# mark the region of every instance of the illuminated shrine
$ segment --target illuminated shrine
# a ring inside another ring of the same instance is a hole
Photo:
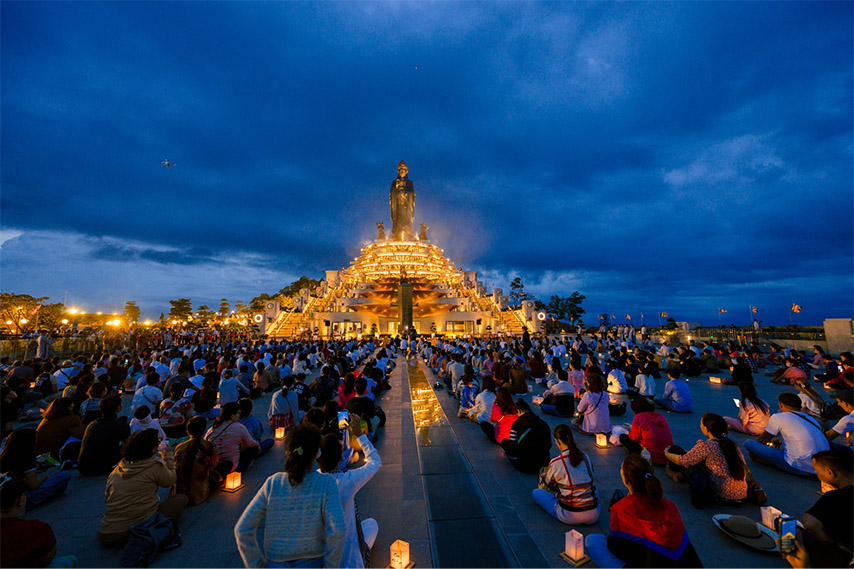
[[[465,271],[447,258],[440,247],[430,241],[427,235],[428,226],[422,222],[419,233],[413,231],[415,193],[405,162],[398,166],[399,177],[391,183],[390,198],[393,229],[387,237],[382,221],[377,224],[377,239],[364,247],[348,267],[335,271],[326,271],[326,277],[316,290],[303,289],[295,300],[293,311],[279,312],[277,302],[267,302],[266,315],[256,315],[256,320],[270,337],[337,337],[370,334],[394,335],[406,333],[464,335],[520,334],[525,326],[533,333],[541,329],[543,314],[535,312],[533,302],[527,301],[512,311],[501,289],[487,290],[475,271]],[[411,289],[411,300],[399,300],[402,286]],[[402,315],[402,302],[411,310],[405,319]],[[407,330],[410,320],[413,330]]]

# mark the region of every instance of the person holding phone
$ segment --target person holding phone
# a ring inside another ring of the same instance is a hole
[[[732,399],[739,410],[737,418],[725,416],[724,418],[729,428],[739,432],[754,436],[761,435],[764,431],[770,417],[770,405],[757,395],[755,384],[746,382],[739,382],[738,387],[740,391],[740,399]]]
[[[792,544],[784,544],[781,540],[781,554],[792,567],[848,567],[854,558],[854,461],[852,453],[845,449],[832,449],[816,453],[812,458],[813,468],[824,486],[831,488],[803,515],[801,520],[805,530],[798,535]]]

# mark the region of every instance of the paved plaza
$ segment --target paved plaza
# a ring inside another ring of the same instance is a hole
[[[400,358],[391,379],[393,387],[379,402],[389,417],[377,445],[384,467],[357,496],[362,517],[374,517],[379,522],[379,536],[373,552],[373,567],[385,567],[389,561],[389,547],[397,538],[409,542],[415,567],[568,567],[559,556],[564,544],[564,533],[570,529],[545,513],[530,499],[537,477],[516,472],[503,456],[500,447],[488,442],[476,424],[456,417],[457,404],[442,388],[434,391],[440,407],[432,411],[430,426],[415,428],[410,383],[420,393],[437,379],[426,366],[410,367]],[[285,445],[279,442],[242,476],[246,487],[234,494],[217,493],[204,504],[186,509],[180,524],[184,546],[158,556],[155,567],[242,567],[232,531],[238,516],[267,476],[282,469]],[[96,537],[103,511],[105,477],[82,478],[75,470],[67,493],[27,515],[50,523],[58,539],[58,555],[77,555],[83,567],[119,567],[121,551],[102,548]],[[779,555],[758,552],[725,537],[710,521],[714,513],[742,514],[759,521],[759,506],[697,510],[691,507],[688,486],[675,484],[658,469],[667,498],[676,503],[695,547],[705,567],[788,567]],[[733,416],[738,412],[732,400],[738,393],[736,386],[710,384],[705,375],[689,380],[696,411],[691,414],[665,413],[676,443],[688,449],[701,437],[699,421],[703,411]],[[798,517],[818,499],[819,482],[793,476],[747,460],[769,498],[769,504]],[[625,452],[620,447],[596,448],[591,437],[577,436],[578,443],[592,458],[597,486],[605,506],[614,489],[623,488],[618,469]],[[776,409],[776,394],[793,388],[775,385],[760,374],[756,377],[759,394]],[[609,531],[609,514],[605,509],[597,525],[574,527],[584,534]],[[255,401],[254,414],[265,424],[270,394]],[[632,422],[631,410],[623,417],[613,417],[614,424]],[[552,426],[564,421],[556,417],[542,416]],[[731,437],[741,445],[746,437],[735,432]],[[130,406],[130,396],[125,396],[125,414]],[[664,381],[660,379],[657,391],[660,395]]]

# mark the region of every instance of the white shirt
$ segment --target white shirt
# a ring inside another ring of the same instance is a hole
[[[649,396],[653,396],[655,393],[655,381],[653,377],[642,374],[635,375],[635,385],[640,395]]]
[[[607,381],[607,392],[616,394],[625,393],[627,388],[627,384],[624,373],[618,368],[616,368],[608,374]]]
[[[814,473],[811,461],[812,454],[829,449],[829,444],[820,426],[812,419],[803,414],[797,415],[791,412],[781,412],[771,415],[765,430],[772,435],[778,435],[782,436],[784,456],[787,463],[791,466],[805,472]]]
[[[854,432],[854,411],[845,416],[840,419],[832,428],[833,431],[840,435],[844,435],[847,432]]]

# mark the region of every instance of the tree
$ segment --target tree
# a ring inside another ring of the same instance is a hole
[[[265,303],[269,300],[273,300],[273,297],[265,293],[263,293],[258,296],[254,298],[250,301],[250,308],[252,312],[265,312]]]
[[[562,297],[555,295],[551,296],[546,308],[557,320],[564,322],[574,322],[578,321],[585,311],[581,304],[586,297],[575,290],[569,297]]]
[[[219,314],[224,316],[229,314],[231,308],[228,299],[222,298],[220,302],[218,310]]]
[[[135,301],[128,301],[125,305],[123,314],[128,323],[135,322],[139,320],[141,312],[138,306]]]
[[[41,297],[37,298],[30,295],[11,293],[0,293],[0,316],[12,332],[17,334],[24,333],[35,330],[36,321],[42,308],[43,304],[50,297]]]
[[[280,296],[293,297],[297,296],[302,288],[307,288],[311,291],[315,288],[319,286],[321,281],[304,276],[301,276],[298,280],[283,288],[273,295],[273,297]]]
[[[600,325],[610,326],[611,322],[610,315],[609,313],[603,313],[599,315],[599,319]]]
[[[235,302],[234,309],[237,314],[244,314],[248,307],[243,301],[239,300]]]
[[[520,277],[516,277],[511,281],[510,286],[510,297],[513,302],[514,307],[520,303],[521,298],[525,296],[524,289],[524,285]]]
[[[671,330],[677,328],[677,323],[674,317],[669,317],[666,322],[666,328]]]
[[[171,319],[185,321],[193,314],[192,306],[190,298],[181,298],[169,301],[171,307],[169,313]]]
[[[214,313],[208,305],[203,304],[197,307],[196,311],[198,315],[198,320],[205,323],[213,317]]]

